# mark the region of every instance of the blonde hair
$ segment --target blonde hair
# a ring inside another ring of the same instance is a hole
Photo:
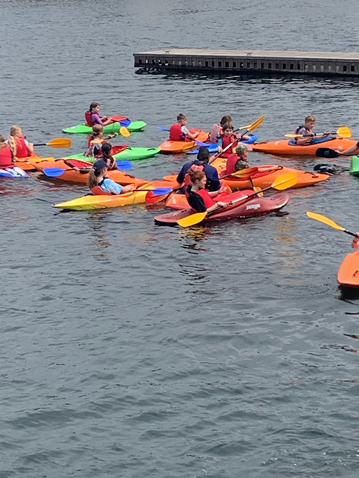
[[[13,125],[10,129],[10,134],[8,138],[8,143],[11,150],[14,156],[16,156],[17,150],[16,145],[16,141],[15,136],[18,131],[21,130],[21,127],[17,125]]]
[[[315,123],[315,117],[312,115],[307,115],[309,116],[305,117],[305,123],[314,121]]]
[[[87,182],[89,189],[91,189],[97,186],[99,182],[98,179],[99,176],[101,176],[106,168],[104,168],[100,170],[96,170],[92,169],[90,170]]]
[[[102,132],[103,132],[104,128],[103,125],[97,124],[95,124],[92,128],[93,133],[97,134],[97,135]]]
[[[5,141],[5,140],[4,136],[0,135],[0,150],[6,147],[7,145]]]

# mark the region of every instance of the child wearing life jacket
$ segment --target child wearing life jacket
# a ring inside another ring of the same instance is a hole
[[[209,135],[209,142],[216,144],[221,136],[223,135],[223,126],[228,123],[232,124],[232,118],[228,115],[224,115],[226,116],[223,116],[219,124],[214,124],[211,129]]]
[[[322,134],[318,134],[314,133],[313,129],[315,125],[315,117],[309,114],[305,119],[304,125],[298,126],[295,131],[295,134],[303,136],[295,139],[296,144],[301,145],[306,145],[311,144],[313,138],[321,138],[329,136],[331,132],[324,133]]]
[[[102,159],[95,162],[91,170],[90,171],[87,184],[91,191],[96,195],[117,195],[128,192],[132,192],[134,189],[132,185],[123,186],[106,177],[106,175],[108,168],[107,163]]]
[[[207,179],[205,173],[199,170],[189,170],[188,174],[189,174],[191,183],[186,190],[186,194],[189,205],[198,212],[212,212],[220,208],[226,207],[227,203],[220,201],[216,202],[212,199],[217,196],[219,192],[208,192],[205,188]]]
[[[13,157],[12,152],[9,146],[6,142],[4,136],[0,135],[0,168],[9,168],[13,167],[12,158]]]
[[[104,128],[102,125],[96,124],[92,127],[93,132],[88,139],[88,150],[83,154],[86,156],[101,156],[101,146],[108,140],[118,136],[118,133],[114,133],[113,135],[109,135],[105,138],[103,138],[103,134]]]
[[[177,124],[171,125],[170,130],[170,135],[169,139],[173,141],[187,141],[194,140],[198,136],[199,132],[191,133],[186,126],[188,121],[187,115],[180,113],[177,117]]]
[[[104,142],[101,147],[101,153],[99,159],[101,159],[105,161],[109,170],[116,170],[118,169],[116,161],[116,159],[111,155],[112,151],[112,146],[109,142]]]
[[[226,168],[222,175],[228,175],[240,170],[245,169],[250,167],[247,161],[249,151],[252,151],[252,148],[248,147],[245,143],[239,143],[236,148],[236,152],[231,154],[228,158],[226,164]]]
[[[33,143],[29,143],[26,138],[22,135],[22,131],[21,127],[17,125],[13,125],[10,129],[10,134],[8,138],[8,144],[12,152],[14,160],[28,157],[34,152],[33,147]]]
[[[100,117],[99,112],[100,108],[100,104],[96,102],[92,102],[90,105],[89,110],[85,112],[86,125],[91,127],[97,124],[104,126],[113,123],[113,119],[105,117]]]

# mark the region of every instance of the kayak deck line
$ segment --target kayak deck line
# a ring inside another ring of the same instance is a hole
[[[291,74],[337,77],[359,76],[359,53],[349,52],[322,52],[292,51],[284,50],[280,51],[250,50],[185,49],[173,48],[174,49],[147,51],[134,53],[134,66],[140,68],[135,73],[156,73],[187,72],[240,73],[247,73],[259,75],[268,73],[284,75]]]

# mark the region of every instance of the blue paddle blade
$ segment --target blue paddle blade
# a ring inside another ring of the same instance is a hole
[[[156,188],[151,190],[150,193],[154,194],[155,195],[164,195],[170,193],[172,190],[172,188],[168,187],[159,187],[161,188]]]
[[[210,145],[210,143],[206,143],[195,140],[196,144],[200,146],[209,147]]]
[[[163,131],[169,131],[169,129],[165,127],[161,126],[157,126],[157,128]]]
[[[121,120],[120,122],[120,126],[123,127],[128,127],[130,125],[131,121],[128,119],[124,120]]]
[[[62,175],[66,169],[60,168],[44,168],[42,172],[47,176],[50,177],[57,177]]]
[[[119,160],[117,162],[116,160],[117,167],[122,170],[131,169],[134,167],[130,161],[121,160],[123,161]]]

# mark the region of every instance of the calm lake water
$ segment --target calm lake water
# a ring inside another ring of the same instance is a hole
[[[357,401],[359,394],[359,340],[349,336],[359,334],[359,301],[342,299],[336,280],[337,269],[350,248],[351,237],[306,217],[307,209],[325,214],[349,230],[358,231],[359,182],[345,172],[316,187],[292,191],[286,214],[187,229],[154,226],[154,212],[140,206],[104,211],[60,213],[50,205],[82,195],[86,187],[45,180],[33,173],[29,180],[0,181],[0,216],[2,291],[0,309],[0,478],[27,477],[225,478],[358,477],[359,442]],[[133,120],[144,119],[148,124],[144,132],[133,134],[125,142],[130,146],[157,146],[168,136],[156,126],[170,126],[180,111],[189,114],[189,125],[207,130],[225,114],[230,114],[236,126],[249,124],[264,113],[265,119],[258,131],[260,141],[280,138],[293,131],[308,113],[316,115],[318,132],[346,125],[358,136],[358,82],[320,79],[264,79],[135,75],[133,52],[169,47],[279,49],[358,52],[357,2],[347,0],[344,7],[332,1],[290,3],[279,0],[246,3],[157,0],[146,2],[64,0],[0,1],[1,20],[0,47],[1,134],[7,136],[11,124],[20,124],[30,140],[38,144],[63,135],[62,128],[80,123],[91,101],[100,101],[102,114],[124,114]],[[134,162],[133,175],[154,180],[179,169],[187,157],[179,155]],[[250,153],[252,165],[272,163],[312,170],[318,159],[286,158]],[[69,151],[38,147],[37,153],[46,156],[84,151],[87,139],[78,135]]]

